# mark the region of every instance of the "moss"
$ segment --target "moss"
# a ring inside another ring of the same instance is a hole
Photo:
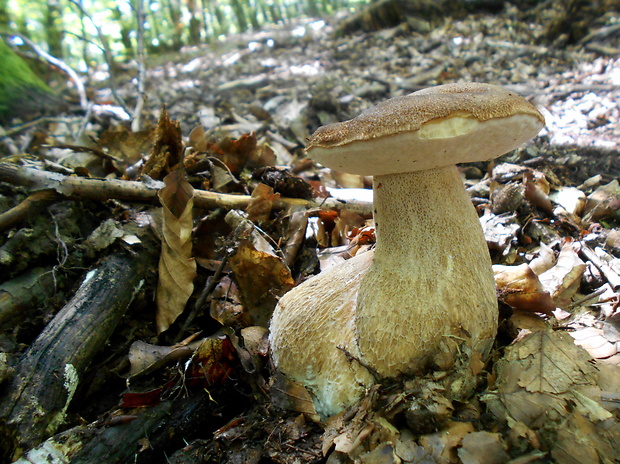
[[[0,38],[0,62],[4,65],[0,66],[0,120],[7,120],[13,117],[26,117],[30,114],[39,112],[48,106],[56,97],[52,91],[28,66],[24,60],[12,51],[4,41]]]

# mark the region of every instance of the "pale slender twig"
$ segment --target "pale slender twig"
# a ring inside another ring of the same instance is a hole
[[[158,203],[157,193],[163,186],[163,182],[152,180],[148,183],[113,179],[98,179],[75,177],[26,167],[0,161],[0,181],[37,189],[50,188],[66,196],[101,200],[114,199],[141,202]],[[279,210],[293,208],[348,210],[369,217],[372,213],[372,203],[365,201],[342,201],[331,198],[312,200],[281,197],[273,202],[273,208]],[[194,205],[199,208],[212,209],[216,208],[231,209],[245,209],[253,199],[250,195],[241,195],[225,194],[195,189]]]

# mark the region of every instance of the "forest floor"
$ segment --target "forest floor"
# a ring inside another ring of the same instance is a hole
[[[6,129],[0,171],[0,321],[0,442],[3,459],[16,458],[32,448],[61,460],[44,462],[235,463],[359,462],[364,463],[616,462],[620,443],[620,135],[620,65],[618,37],[601,32],[578,45],[546,44],[540,19],[509,6],[504,12],[430,22],[414,21],[392,28],[337,37],[333,32],[336,21],[308,21],[228,38],[226,42],[187,50],[148,64],[142,130],[131,130],[128,113],[137,96],[134,65],[116,71],[113,86],[91,79],[93,105],[88,113],[58,115]],[[477,393],[466,401],[449,401],[437,372],[380,386],[349,411],[322,423],[309,409],[304,394],[272,373],[266,337],[269,317],[279,297],[299,282],[373,244],[369,178],[334,173],[310,162],[303,153],[306,140],[318,126],[351,118],[378,102],[432,85],[470,81],[500,84],[528,98],[544,114],[547,125],[535,140],[495,161],[461,167],[466,186],[478,211],[495,266],[501,325],[491,359],[479,372]],[[163,276],[161,240],[176,253]],[[193,231],[190,239],[168,242],[170,230]],[[189,184],[171,175],[161,182],[182,160]],[[171,304],[155,304],[166,294]],[[35,450],[27,458],[38,463]],[[127,103],[118,105],[114,92]]]

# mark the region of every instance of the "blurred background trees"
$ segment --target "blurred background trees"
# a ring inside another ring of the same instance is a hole
[[[137,11],[144,11],[144,42],[147,53],[152,54],[179,50],[183,47],[222,40],[226,35],[261,28],[268,24],[283,23],[302,16],[317,17],[348,9],[352,10],[371,2],[367,0],[130,0],[0,0],[0,32],[12,46],[21,46],[21,41],[15,34],[30,38],[52,56],[64,60],[82,72],[99,63],[109,63],[110,55],[120,61],[133,57],[137,48]]]

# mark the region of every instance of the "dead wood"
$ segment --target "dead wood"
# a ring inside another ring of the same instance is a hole
[[[75,295],[53,319],[21,358],[11,379],[5,383],[0,400],[0,453],[5,458],[16,457],[54,433],[64,420],[66,411],[87,367],[95,355],[105,344],[133,299],[142,277],[140,258],[117,254],[104,259],[100,266],[89,273]]]
[[[33,214],[42,209],[55,200],[58,196],[56,192],[49,190],[42,190],[33,193],[18,205],[0,214],[0,230],[6,229],[21,221],[29,215]]]
[[[42,267],[38,267],[28,271],[13,279],[0,284],[0,330],[7,330],[20,319],[25,320],[30,314],[30,308],[43,304],[46,299],[52,296],[54,288],[53,281],[52,268]]]
[[[41,188],[54,189],[65,196],[101,200],[114,199],[152,203],[157,203],[157,193],[163,186],[163,182],[152,180],[148,183],[113,179],[100,179],[73,177],[12,164],[0,162],[0,181],[33,188]],[[372,203],[361,201],[340,201],[333,198],[307,200],[296,198],[280,198],[273,201],[273,207],[280,210],[291,208],[326,209],[346,209],[362,215],[370,215],[372,211]],[[250,195],[241,195],[225,194],[195,189],[194,203],[196,207],[208,209],[220,208],[229,209],[245,209],[253,199]]]
[[[213,417],[220,413],[220,409],[206,393],[189,397],[167,401],[134,414],[114,416],[107,420],[85,426],[79,426],[55,435],[25,455],[25,458],[33,460],[37,456],[53,456],[56,462],[70,462],[74,464],[104,463],[109,464],[134,462],[141,463],[160,462],[164,455],[183,447],[199,433],[216,428],[221,425],[222,418]]]

